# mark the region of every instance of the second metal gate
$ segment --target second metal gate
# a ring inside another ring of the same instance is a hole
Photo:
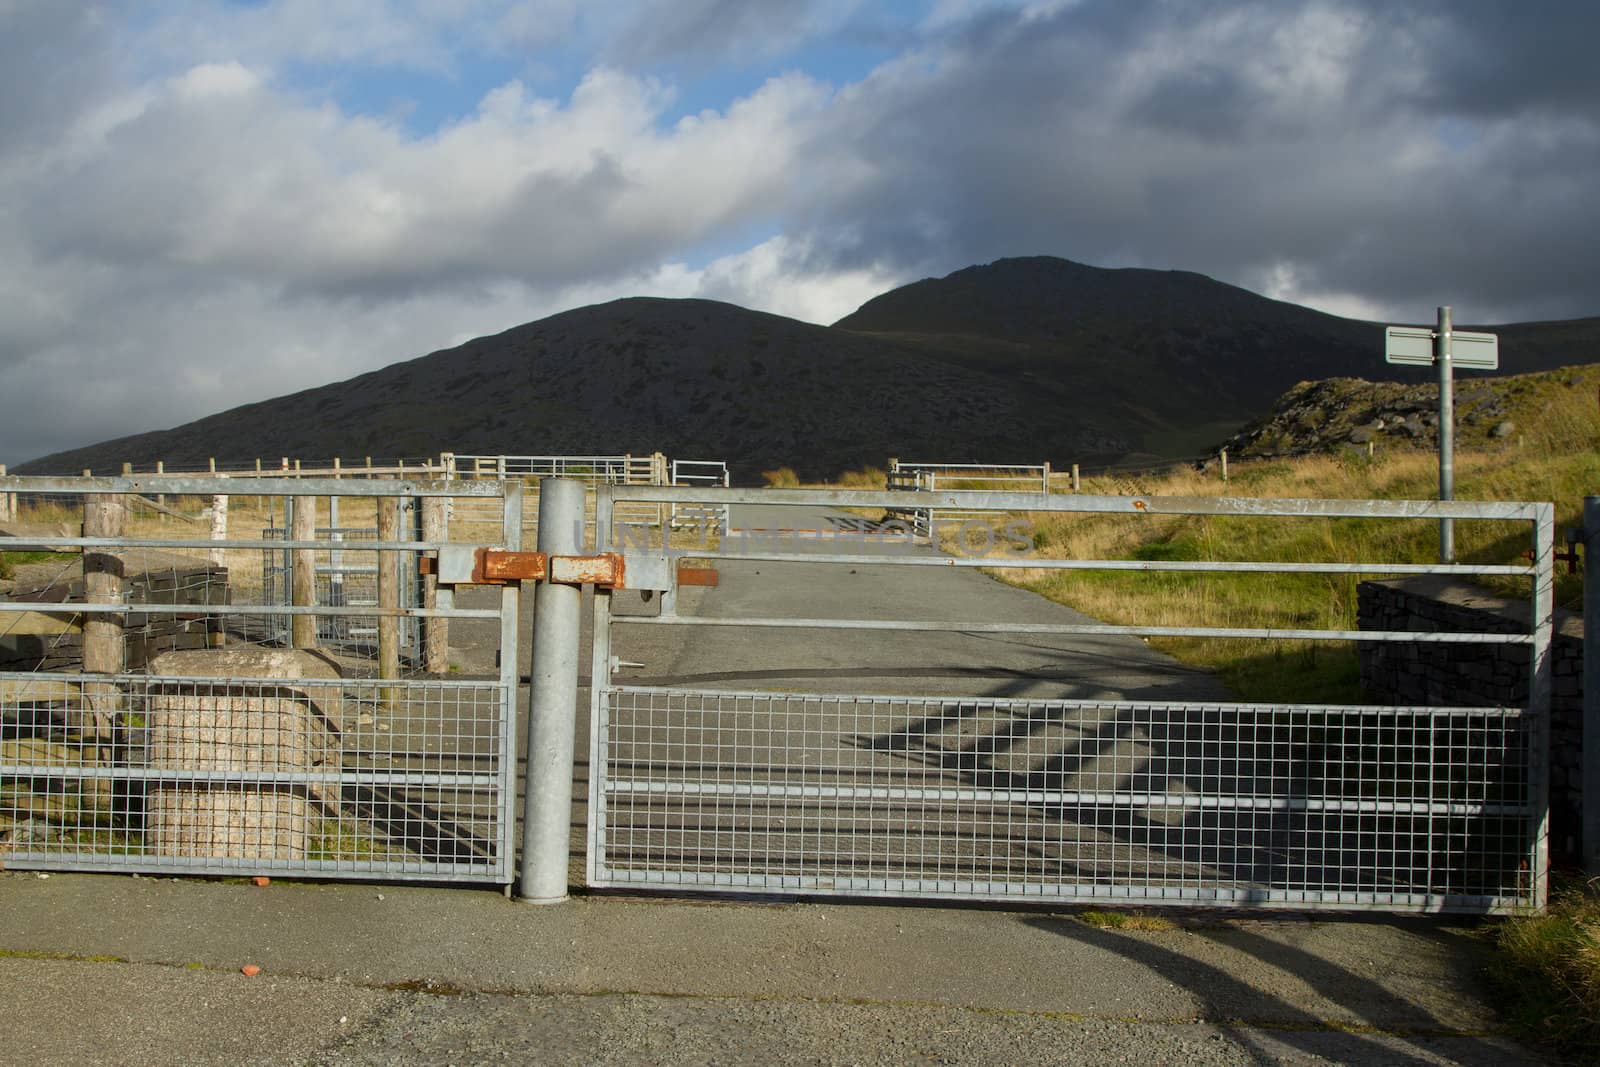
[[[1545,889],[1552,508],[1546,504],[1180,499],[953,492],[933,505],[1004,516],[1025,510],[1436,520],[1442,516],[1523,522],[1535,551],[1531,565],[1439,565],[1349,561],[1266,563],[1041,559],[1035,554],[971,558],[848,543],[725,540],[677,546],[668,557],[701,557],[731,565],[796,562],[836,567],[1022,567],[1081,570],[1517,575],[1531,583],[1534,623],[1522,634],[1254,629],[1209,630],[1213,637],[1526,645],[1531,663],[1530,700],[1522,707],[1303,706],[1218,701],[1050,700],[718,689],[695,685],[630,685],[612,681],[614,627],[730,627],[771,636],[825,630],[1105,637],[1193,636],[1193,628],[885,618],[770,617],[749,613],[682,614],[670,593],[656,615],[616,614],[606,593],[596,597],[587,874],[591,886],[1012,901],[1107,901],[1352,909],[1485,911],[1542,905]],[[619,501],[883,509],[896,500],[877,492],[693,490],[609,486],[600,494],[600,544],[613,546],[610,508]]]

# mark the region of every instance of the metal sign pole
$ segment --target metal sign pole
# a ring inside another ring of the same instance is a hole
[[[1435,359],[1439,375],[1439,500],[1446,501],[1453,500],[1453,424],[1454,420],[1452,346],[1452,307],[1440,306],[1437,310],[1437,323],[1434,341]],[[1453,519],[1443,517],[1440,521],[1440,535],[1439,558],[1441,563],[1454,563]]]
[[[1600,875],[1600,623],[1595,622],[1600,619],[1600,496],[1586,496],[1584,501],[1582,535],[1584,543],[1583,598],[1585,625],[1582,664],[1582,722],[1581,743],[1582,776],[1581,825],[1581,858],[1585,871],[1591,875]]]

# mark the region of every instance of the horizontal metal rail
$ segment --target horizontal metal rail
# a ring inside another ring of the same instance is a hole
[[[813,800],[846,800],[1018,804],[1057,806],[1125,806],[1225,811],[1272,811],[1463,816],[1528,814],[1528,805],[1414,800],[1366,800],[1125,791],[1037,790],[822,785],[606,779],[605,792],[620,795],[652,795],[706,798],[731,797]]]
[[[227,478],[159,475],[145,476],[138,475],[114,477],[0,476],[0,492],[55,494],[162,494],[180,496],[238,495],[245,496],[302,496],[391,497],[397,496],[502,498],[503,491],[497,481],[478,482],[440,479],[408,479],[376,480],[333,478],[252,478],[247,488]]]
[[[80,547],[87,548],[237,549],[279,551],[302,549],[348,553],[391,551],[419,552],[436,551],[453,544],[449,542],[419,541],[243,539],[217,540],[126,537],[112,538],[97,537],[30,536],[5,539],[4,544],[8,550]]]
[[[376,605],[336,606],[302,606],[263,604],[94,603],[77,601],[48,602],[0,601],[0,613],[32,613],[48,615],[145,615],[230,616],[307,615],[336,617],[438,618],[489,619],[500,618],[500,612],[492,609],[435,608],[383,608]]]
[[[108,683],[125,683],[143,688],[208,685],[220,688],[251,687],[291,690],[316,689],[320,691],[338,689],[368,692],[378,689],[415,689],[428,691],[479,690],[493,687],[496,683],[492,678],[444,678],[379,680],[371,678],[294,678],[236,675],[219,676],[197,675],[162,675],[68,672],[0,671],[0,681],[74,683],[85,682]]]
[[[1131,904],[1198,904],[1302,911],[1347,910],[1353,907],[1378,908],[1424,913],[1479,913],[1505,906],[1500,897],[1477,894],[1416,893],[1401,890],[1341,891],[1255,887],[1199,887],[1123,884],[1043,884],[992,879],[788,875],[674,871],[665,877],[656,873],[605,868],[606,884],[643,883],[662,889],[697,889],[710,892],[743,893],[748,891],[821,893],[830,896],[940,899],[969,902],[973,899],[1105,902],[1116,901]]]
[[[1408,500],[1360,500],[1304,498],[1231,498],[1227,497],[1074,495],[978,491],[941,491],[917,495],[916,507],[961,508],[1000,512],[1044,512],[1279,517],[1336,517],[1434,519],[1445,518],[1535,521],[1547,504],[1512,502]],[[889,490],[742,489],[734,488],[615,485],[607,488],[613,502],[678,503],[689,502],[776,505],[808,505],[828,507],[906,507],[908,496]]]
[[[790,619],[745,617],[645,616],[617,615],[610,620],[616,625],[640,625],[782,629],[918,631],[987,634],[1039,634],[1058,635],[1286,639],[1452,644],[1534,644],[1535,636],[1525,633],[1483,633],[1264,628],[1210,628],[1097,624],[1025,624],[911,620],[865,620],[822,618]]]
[[[338,772],[254,770],[248,774],[248,786],[253,788],[303,784],[364,786],[495,787],[499,782],[499,771],[448,773],[390,771],[379,768],[363,768],[359,770]],[[231,784],[237,786],[242,782],[241,772],[234,770],[213,770],[158,767],[49,764],[0,764],[0,776],[8,779],[135,780],[150,782]]]
[[[1223,561],[1155,561],[1042,559],[1025,556],[966,557],[915,555],[715,551],[703,548],[698,554],[713,554],[718,561],[788,562],[857,565],[897,565],[954,567],[1080,570],[1270,573],[1380,574],[1436,574],[1534,576],[1535,568],[1530,565],[1361,563],[1270,563]],[[694,548],[671,550],[674,555],[693,558],[698,552]],[[837,540],[847,543],[857,540],[844,533]]]
[[[210,856],[187,857],[157,854],[107,858],[107,854],[58,855],[42,852],[25,852],[19,848],[8,858],[30,870],[66,870],[89,873],[159,872],[165,874],[213,874],[237,871],[253,874],[276,871],[334,876],[356,876],[388,882],[438,882],[447,880],[484,881],[486,868],[493,871],[492,861],[458,862],[412,859],[311,859],[237,858]]]
[[[1499,706],[1366,705],[1360,704],[1340,705],[1292,703],[1258,704],[1231,702],[1157,701],[1122,701],[1099,699],[1020,699],[1004,697],[964,696],[941,697],[906,693],[787,693],[756,689],[685,690],[673,686],[651,685],[609,686],[609,692],[618,695],[665,698],[703,696],[734,700],[770,701],[782,697],[828,705],[843,703],[864,707],[893,707],[899,705],[941,703],[990,707],[1056,707],[1072,710],[1093,711],[1111,706],[1128,705],[1162,714],[1194,712],[1245,712],[1253,714],[1265,711],[1284,714],[1323,713],[1360,717],[1446,718],[1463,715],[1494,721],[1515,721],[1527,716],[1525,709]],[[623,618],[612,615],[613,623]]]

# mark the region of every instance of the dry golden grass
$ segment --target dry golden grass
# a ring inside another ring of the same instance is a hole
[[[1596,885],[1569,881],[1555,885],[1546,914],[1515,917],[1493,928],[1493,936],[1502,961],[1489,972],[1501,995],[1502,1012],[1519,1035],[1547,1045],[1575,1062],[1593,1062],[1600,1045],[1600,895]]]
[[[1373,578],[1382,574],[1381,564],[1436,562],[1438,523],[1415,520],[1262,518],[1120,514],[1031,514],[1037,553],[1049,558],[1244,561],[1328,561],[1374,563]],[[1093,572],[1037,569],[1001,571],[996,575],[1110,623],[1164,626],[1356,629],[1356,576]],[[1509,384],[1511,417],[1522,430],[1491,447],[1456,455],[1456,498],[1464,500],[1545,501],[1556,503],[1557,530],[1580,523],[1583,496],[1600,490],[1600,416],[1595,403],[1600,367],[1525,376]],[[1250,498],[1431,499],[1437,495],[1438,461],[1434,452],[1395,449],[1369,458],[1363,453],[1234,464],[1227,484],[1216,471],[1178,470],[1157,474],[1087,478],[1081,489],[1088,494]],[[1191,663],[1212,668],[1247,699],[1353,702],[1360,699],[1353,647],[1328,642],[1155,639],[1152,643]],[[1456,522],[1457,558],[1465,562],[1515,565],[1533,544],[1528,523]],[[1496,594],[1527,597],[1528,580],[1508,577],[1484,581]],[[1578,578],[1557,574],[1557,599],[1574,608],[1582,595]]]

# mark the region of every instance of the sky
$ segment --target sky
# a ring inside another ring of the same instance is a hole
[[[329,383],[578,306],[634,295],[710,298],[826,324],[893,286],[1009,256],[1055,255],[1099,266],[1184,269],[1335,313],[1395,322],[1431,322],[1436,304],[1453,304],[1457,322],[1486,323],[1600,315],[1600,63],[1600,3],[1476,0],[667,0],[0,0],[0,464],[186,422],[232,406]]]

